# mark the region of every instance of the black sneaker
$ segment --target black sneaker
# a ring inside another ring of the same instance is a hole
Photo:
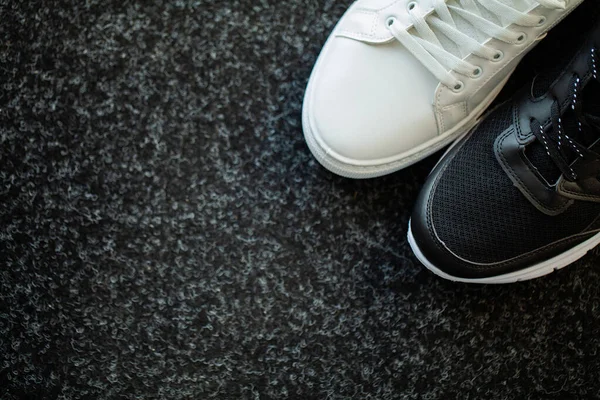
[[[600,25],[582,41],[578,41],[563,63],[538,77],[510,101],[498,107],[481,123],[449,150],[432,172],[418,200],[412,219],[408,239],[416,255],[425,266],[442,277],[456,281],[480,283],[507,283],[535,278],[565,267],[582,257],[600,242],[600,79]]]

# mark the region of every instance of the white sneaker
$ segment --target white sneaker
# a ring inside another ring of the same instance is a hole
[[[314,156],[328,169],[340,175],[353,178],[368,178],[384,175],[406,167],[432,154],[469,131],[500,91],[520,60],[556,24],[580,4],[581,0],[357,0],[339,22],[325,45],[312,73],[304,100],[303,123],[305,138]]]

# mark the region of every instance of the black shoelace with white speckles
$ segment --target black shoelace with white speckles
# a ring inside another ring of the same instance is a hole
[[[600,120],[586,115],[583,110],[583,102],[581,94],[581,78],[574,75],[571,92],[571,110],[575,116],[576,126],[570,134],[564,126],[558,100],[554,101],[551,111],[551,124],[545,128],[537,119],[532,119],[530,127],[534,135],[543,145],[549,157],[551,157],[566,179],[570,181],[576,181],[581,178],[597,175],[600,171],[600,155],[575,140],[574,137],[590,136],[595,134],[600,136]],[[598,50],[591,48],[591,63],[593,79],[600,83],[596,67],[596,58]],[[576,159],[580,159],[576,168],[574,166]]]

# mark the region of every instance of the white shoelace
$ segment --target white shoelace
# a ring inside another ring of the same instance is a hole
[[[468,21],[472,28],[490,37],[512,44],[521,44],[527,37],[521,32],[516,32],[507,28],[512,24],[527,27],[541,26],[545,21],[544,17],[532,15],[522,12],[499,0],[457,0],[456,5],[448,5],[445,0],[434,0],[434,8],[435,14],[423,15],[416,2],[409,3],[408,12],[418,36],[413,35],[409,31],[398,26],[393,18],[388,20],[388,27],[394,36],[443,84],[456,91],[460,91],[465,85],[450,72],[454,71],[467,76],[476,77],[482,73],[481,68],[463,60],[444,48],[432,27],[456,44],[460,49],[490,61],[499,61],[503,56],[502,52],[485,45],[471,37],[468,33],[461,31],[454,20],[452,12]],[[550,9],[565,9],[569,0],[533,0],[540,5]],[[507,22],[506,27],[498,25],[482,14],[478,4],[482,6],[499,20]]]

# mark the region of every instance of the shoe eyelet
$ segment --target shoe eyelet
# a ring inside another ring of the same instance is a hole
[[[538,27],[544,26],[547,21],[547,18],[545,16],[541,16],[538,22]]]
[[[407,6],[408,11],[412,11],[417,7],[417,3],[416,1],[412,1],[408,3]]]
[[[527,38],[527,35],[524,33],[520,33],[516,40],[515,44],[521,44],[525,42]]]
[[[386,21],[386,25],[388,28],[392,26],[396,22],[396,18],[393,16],[389,16]]]
[[[494,62],[498,62],[502,60],[504,57],[504,53],[501,51],[499,50],[494,54],[493,59]]]
[[[461,92],[464,88],[465,86],[463,82],[462,81],[458,81],[458,83],[451,88],[452,91],[456,93],[457,93]]]
[[[478,78],[482,75],[483,71],[484,70],[480,67],[476,67],[473,71],[471,75],[472,78]]]

